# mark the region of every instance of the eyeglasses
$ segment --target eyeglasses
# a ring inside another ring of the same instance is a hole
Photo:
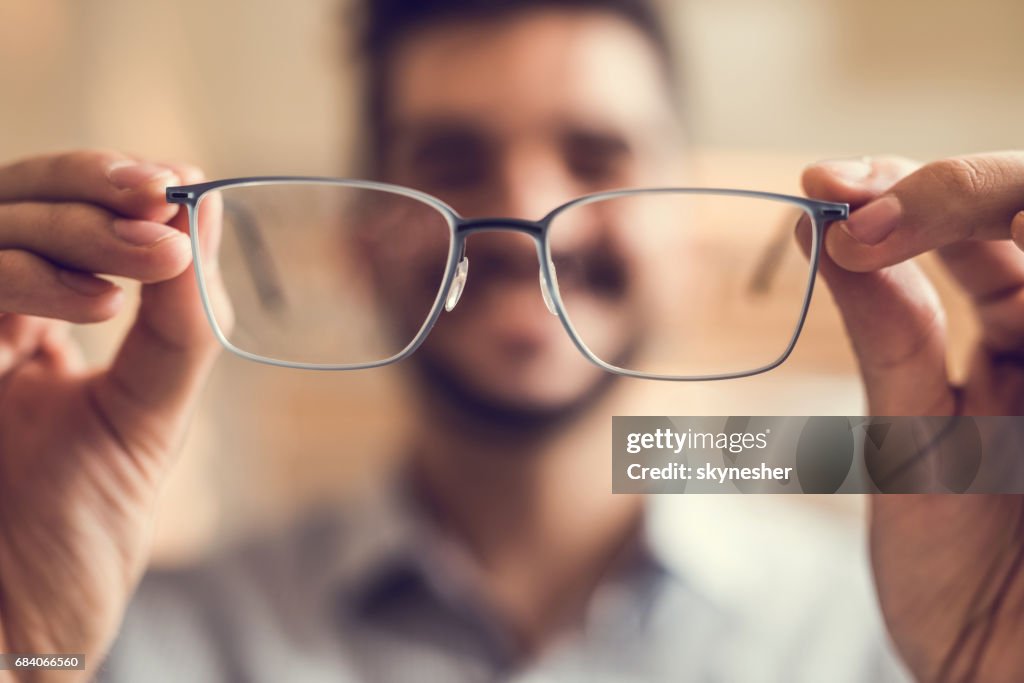
[[[496,217],[463,217],[442,200],[411,188],[371,181],[312,177],[248,177],[167,188],[167,201],[188,208],[195,269],[204,308],[218,340],[230,351],[251,360],[292,368],[349,370],[378,367],[405,359],[420,347],[443,314],[453,312],[462,297],[469,316],[496,304],[487,293],[521,293],[525,257],[539,259],[540,299],[584,357],[609,372],[641,378],[688,381],[745,377],[776,368],[791,354],[807,316],[825,226],[848,216],[848,205],[770,193],[729,189],[664,188],[611,190],[577,198],[556,207],[539,220]],[[214,253],[200,253],[198,233],[208,220],[220,225],[220,244]],[[810,228],[810,251],[805,258],[791,232],[801,218]],[[464,344],[501,344],[509,341],[491,326]],[[515,341],[528,347],[549,332],[545,318]],[[474,297],[469,272],[470,255],[486,292]],[[467,239],[490,230],[515,233],[504,241]],[[216,272],[224,287],[209,285]]]

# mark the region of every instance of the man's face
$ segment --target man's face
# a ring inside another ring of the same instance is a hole
[[[393,55],[387,100],[389,134],[381,159],[384,179],[437,195],[466,217],[502,216],[537,220],[562,202],[587,193],[613,188],[673,184],[680,166],[671,101],[662,66],[647,38],[627,21],[601,12],[532,10],[491,20],[445,22],[410,34]],[[584,401],[601,382],[603,371],[584,359],[559,322],[545,307],[538,278],[539,264],[534,242],[523,234],[485,231],[468,237],[469,274],[458,308],[443,315],[417,354],[446,380],[493,406],[533,412],[559,411]],[[601,341],[606,360],[627,355],[642,335],[630,286],[631,275],[654,266],[644,258],[643,237],[606,221],[600,226],[580,226],[579,240],[567,239],[573,253],[553,255],[579,266],[559,268],[559,286],[564,300],[574,296],[593,328],[606,331]],[[435,293],[415,291],[416,277],[394,278],[386,286],[411,290],[389,292],[386,299],[405,302]],[[407,250],[404,272],[417,272],[415,250]]]

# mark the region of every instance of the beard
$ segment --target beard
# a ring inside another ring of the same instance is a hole
[[[424,400],[440,405],[443,414],[453,415],[461,428],[498,433],[523,438],[544,435],[567,426],[596,407],[619,384],[622,377],[613,373],[601,370],[589,386],[569,400],[555,404],[541,405],[502,396],[465,379],[462,373],[431,351],[427,342],[411,356],[411,368]],[[634,358],[640,345],[640,336],[632,339],[614,358],[612,364],[621,367],[629,367],[629,361]]]

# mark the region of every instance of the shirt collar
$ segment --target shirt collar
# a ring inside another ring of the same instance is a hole
[[[648,495],[639,540],[639,555],[632,568],[645,577],[666,576],[689,587],[707,601],[723,609],[740,609],[756,600],[758,591],[771,590],[763,582],[776,571],[788,572],[810,553],[831,551],[821,546],[808,549],[807,534],[820,540],[829,535],[823,521],[805,509],[796,513],[787,506],[758,495]],[[341,509],[327,516],[327,523],[319,525],[317,567],[308,575],[318,582],[317,595],[339,594],[345,604],[357,608],[369,605],[397,582],[412,578],[440,594],[448,602],[465,603],[473,598],[464,592],[465,584],[460,575],[466,568],[464,551],[423,513],[410,490],[408,477],[398,470],[365,487]]]
[[[398,582],[414,577],[437,592],[453,597],[466,584],[459,578],[465,567],[465,554],[444,531],[436,527],[422,511],[410,489],[408,478],[397,471],[364,488],[342,507],[329,516],[333,523],[326,523],[321,532],[324,543],[329,545],[328,552],[319,554],[323,561],[316,574],[324,592],[339,593],[343,603],[356,609],[366,606]],[[685,582],[696,568],[685,553],[680,554],[678,525],[672,524],[676,510],[669,510],[658,500],[675,497],[653,496],[647,499],[637,557],[632,560],[629,570],[648,577],[666,575]]]
[[[829,579],[822,573],[867,564],[861,553],[851,554],[849,539],[844,542],[828,515],[817,515],[812,507],[782,503],[773,495],[650,495],[645,502],[644,522],[638,537],[638,561],[625,572],[626,583],[613,581],[601,587],[590,606],[585,626],[628,625],[654,616],[662,605],[679,605],[671,596],[692,595],[721,616],[768,630],[778,628],[778,610],[787,609],[797,616],[809,612],[807,606],[793,605],[793,599],[817,600],[818,592],[801,593],[801,589]],[[310,595],[331,619],[356,617],[387,603],[389,597],[407,596],[410,585],[428,589],[443,607],[477,617],[474,623],[492,633],[495,652],[513,662],[515,652],[499,625],[477,609],[472,588],[459,578],[457,558],[465,555],[421,514],[402,477],[388,477],[363,490],[346,505],[340,515],[336,509],[313,538],[306,536],[305,547],[316,546],[315,563],[302,561],[304,579],[308,577]],[[854,540],[854,546],[866,546],[866,539]],[[623,600],[602,600],[619,594]]]

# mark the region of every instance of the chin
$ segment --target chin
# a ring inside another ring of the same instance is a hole
[[[490,396],[492,400],[512,405],[521,405],[524,409],[557,411],[576,403],[589,394],[600,384],[604,374],[598,367],[576,365],[570,369],[553,370],[539,363],[536,367],[518,367],[510,369],[506,367],[482,369],[466,373],[467,383],[474,384],[478,394]]]

